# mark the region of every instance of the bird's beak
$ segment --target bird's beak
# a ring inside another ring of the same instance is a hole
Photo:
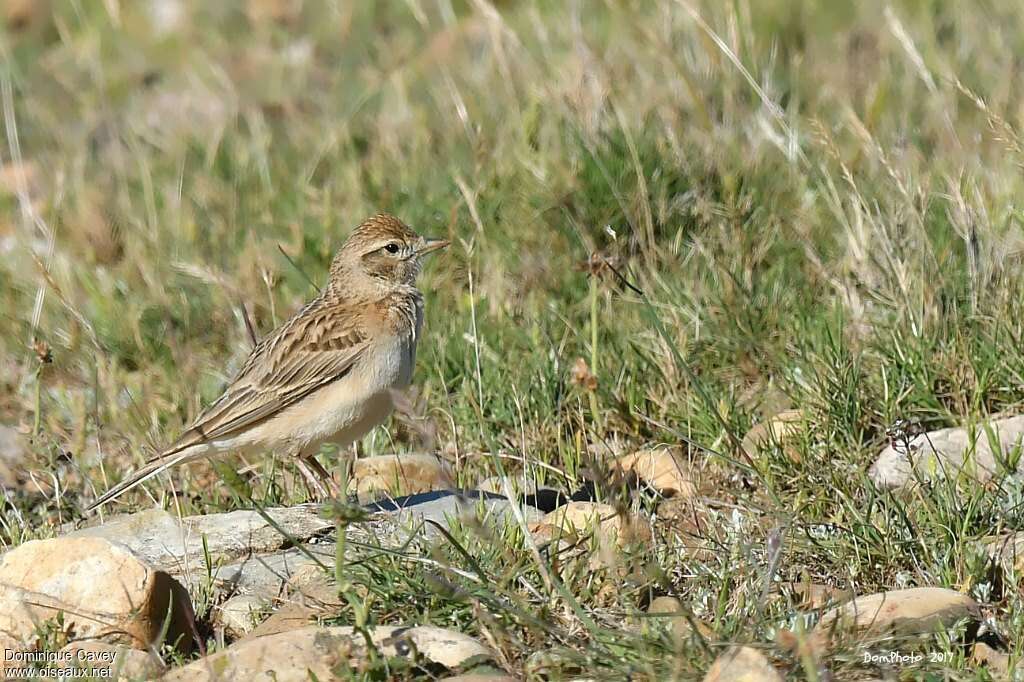
[[[422,242],[417,251],[417,255],[423,255],[446,247],[450,245],[450,241],[445,239],[429,238],[422,238]]]

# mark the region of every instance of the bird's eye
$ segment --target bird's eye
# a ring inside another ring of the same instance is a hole
[[[400,248],[398,244],[394,242],[390,242],[384,247],[387,252],[391,254],[396,254],[399,252]]]

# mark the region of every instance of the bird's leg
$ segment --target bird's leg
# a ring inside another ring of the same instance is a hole
[[[318,477],[320,483],[328,489],[337,499],[341,499],[342,493],[339,485],[331,473],[326,470],[318,460],[313,455],[304,460],[306,463]]]
[[[303,478],[309,496],[312,500],[319,501],[325,500],[329,497],[329,493],[327,489],[310,466],[310,461],[316,461],[311,459],[309,460],[300,456],[296,458],[295,462],[298,469]]]

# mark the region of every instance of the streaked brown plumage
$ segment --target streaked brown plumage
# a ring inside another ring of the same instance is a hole
[[[307,463],[322,471],[312,458],[323,442],[352,443],[382,421],[392,410],[390,390],[409,385],[423,313],[423,297],[414,285],[423,255],[448,245],[448,241],[422,238],[394,216],[378,214],[355,228],[332,262],[329,279],[321,294],[258,343],[222,395],[204,410],[175,442],[93,503],[90,510],[108,502],[168,468],[201,457],[262,450],[283,451],[299,457],[300,470],[308,474]]]

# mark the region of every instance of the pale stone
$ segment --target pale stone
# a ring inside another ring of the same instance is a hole
[[[998,651],[983,642],[976,642],[972,647],[971,661],[976,665],[986,666],[990,672],[998,676],[1004,676],[1009,672],[1010,664],[1010,658],[1009,654]]]
[[[301,572],[321,573],[335,561],[335,523],[321,515],[322,506],[306,504],[293,507],[264,509],[263,515],[251,509],[179,519],[160,508],[109,518],[105,524],[69,531],[67,538],[102,538],[123,546],[152,566],[181,579],[191,590],[207,589],[211,578],[216,593],[249,594],[269,599],[277,597],[287,582]],[[433,538],[454,521],[474,524],[478,518],[485,523],[497,525],[513,522],[510,502],[500,496],[472,495],[454,491],[438,491],[405,498],[381,501],[367,507],[372,516],[366,521],[346,526],[350,554],[356,546],[377,545],[396,547],[416,537]],[[543,513],[527,505],[519,505],[528,523],[538,520]]]
[[[718,657],[703,678],[704,682],[782,682],[782,677],[769,662],[764,655],[757,650],[747,646],[737,646],[730,649]]]
[[[0,631],[29,646],[34,645],[36,625],[63,612],[65,627],[80,640],[95,639],[142,649],[157,643],[166,618],[171,615],[166,639],[184,652],[190,650],[192,642],[189,625],[195,619],[186,590],[165,572],[153,569],[123,547],[100,538],[56,538],[27,542],[6,553],[0,562]]]
[[[314,624],[321,610],[315,607],[302,603],[284,603],[250,632],[249,638],[261,638],[295,630]]]
[[[903,487],[914,480],[913,471],[924,481],[964,473],[980,481],[987,481],[998,469],[996,452],[1005,458],[1021,446],[1024,435],[1024,415],[994,421],[969,427],[946,428],[917,435],[905,443],[890,444],[881,453],[869,471],[869,476],[877,485],[892,488]]]
[[[213,567],[256,554],[263,554],[309,540],[333,529],[335,524],[321,516],[319,505],[308,504],[288,507],[266,509],[262,514],[253,510],[240,510],[224,513],[177,518],[164,510],[156,509],[111,518],[101,525],[74,531],[67,537],[101,537],[123,545],[152,566],[176,574],[197,571],[205,573],[207,557]]]
[[[550,513],[538,522],[530,526],[533,541],[547,553],[559,556],[563,572],[577,570],[570,567],[577,559],[585,559],[590,570],[615,568],[626,570],[629,556],[637,556],[631,552],[651,540],[651,530],[649,524],[626,513],[621,514],[611,505],[590,502],[572,502]],[[609,590],[599,595],[602,599],[609,599],[615,595],[610,581],[605,587]]]
[[[807,420],[805,415],[801,410],[791,409],[780,412],[753,426],[742,439],[741,446],[748,455],[755,456],[768,447],[775,445],[781,446],[784,452],[792,461],[797,462],[800,457],[799,452],[793,445],[793,441],[801,432]]]
[[[855,633],[862,636],[875,637],[894,635],[910,636],[932,634],[940,630],[944,630],[965,619],[977,621],[981,619],[981,611],[977,603],[966,595],[950,589],[934,587],[919,587],[879,593],[863,596],[825,613],[811,634],[816,646],[827,647],[833,635]]]
[[[151,653],[119,645],[95,641],[72,643],[61,651],[70,653],[73,658],[65,667],[81,670],[91,668],[96,671],[95,675],[97,679],[138,680],[153,680],[163,671],[164,667],[159,658]]]
[[[269,636],[247,638],[219,652],[172,671],[160,679],[166,682],[193,682],[231,680],[251,680],[261,682],[306,682],[313,675],[322,680],[337,679],[350,667],[358,665],[367,655],[366,644],[362,634],[349,627],[327,627],[309,626]],[[449,669],[492,659],[492,653],[477,641],[463,634],[439,628],[424,626],[407,628],[386,626],[369,628],[370,638],[382,655],[392,657],[412,657],[416,651],[429,661]]]
[[[669,596],[660,596],[651,601],[647,609],[647,614],[678,614],[683,612],[683,608],[681,603],[677,598]]]
[[[678,640],[683,638],[692,632],[691,622],[687,619],[682,603],[676,598],[669,596],[660,596],[651,601],[647,609],[647,621],[658,624],[667,624],[669,632]],[[700,622],[696,621],[697,626],[702,635],[709,635],[710,631]]]
[[[238,638],[246,635],[253,631],[266,617],[269,605],[267,599],[261,596],[253,594],[245,594],[232,597],[214,609],[215,622],[223,628],[226,635],[232,638]]]
[[[691,497],[696,493],[689,465],[678,447],[642,450],[622,456],[611,463],[611,468],[625,474],[632,474],[652,487],[659,492],[666,495],[675,495],[686,498]]]
[[[360,502],[364,503],[379,499],[453,488],[455,484],[454,476],[448,464],[434,455],[409,453],[385,455],[357,459],[353,466],[353,474],[349,484],[349,493],[356,495]]]
[[[612,505],[586,501],[573,501],[548,514],[530,528],[536,539],[542,542],[553,540],[556,531],[579,534],[589,530],[595,530],[603,542],[612,541],[620,546],[639,541],[648,541],[651,536],[649,525],[630,516],[621,514]]]
[[[374,520],[387,520],[395,525],[392,532],[382,531],[393,540],[404,540],[412,534],[421,534],[426,537],[433,537],[440,534],[438,527],[449,529],[453,521],[474,525],[478,520],[485,524],[499,527],[503,525],[516,523],[512,507],[514,503],[499,495],[478,491],[441,490],[390,500],[383,500],[366,506],[368,510],[379,511]],[[528,524],[536,522],[543,517],[543,513],[527,504],[519,504],[519,510]]]
[[[258,637],[275,634],[307,626],[315,622],[317,618],[338,613],[344,603],[338,592],[337,586],[328,580],[321,570],[315,574],[303,572],[294,575],[288,583],[289,594],[281,600],[280,606],[251,632],[250,637]],[[365,598],[365,591],[358,587],[356,592]]]

